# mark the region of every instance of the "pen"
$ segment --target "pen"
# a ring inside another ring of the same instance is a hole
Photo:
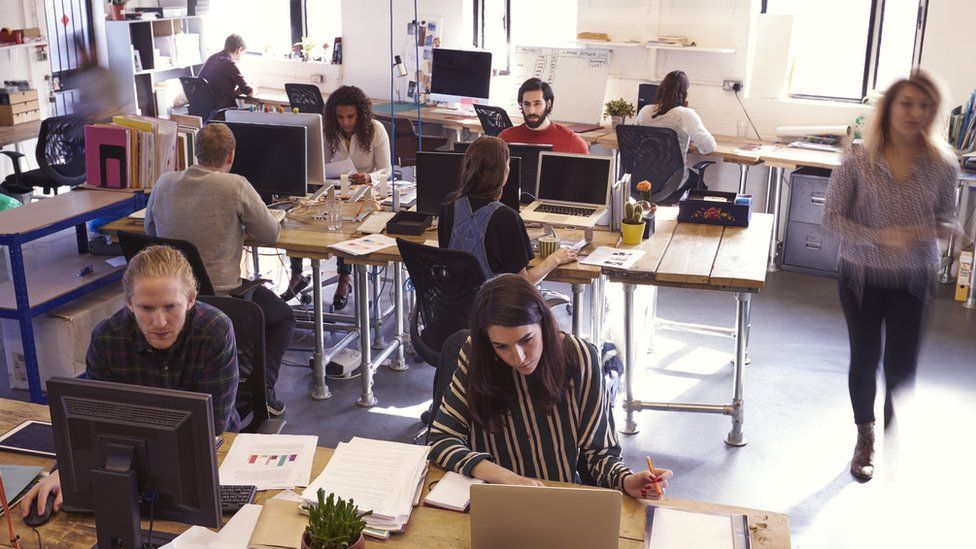
[[[654,468],[651,460],[650,456],[646,456],[646,460],[649,472],[653,476],[655,476]],[[658,481],[653,481],[654,486],[659,498],[663,499],[663,493],[659,485]]]

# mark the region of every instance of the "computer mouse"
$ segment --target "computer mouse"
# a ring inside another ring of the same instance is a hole
[[[30,527],[35,528],[43,525],[49,521],[53,512],[53,510],[57,494],[53,491],[49,493],[46,502],[44,514],[39,514],[37,510],[37,497],[31,504],[30,511],[28,515],[23,518],[24,523]]]

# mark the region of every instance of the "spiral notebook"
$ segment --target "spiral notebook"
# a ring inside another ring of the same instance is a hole
[[[428,494],[424,501],[424,505],[465,513],[470,503],[470,486],[477,484],[484,484],[483,480],[472,478],[453,472],[447,472]]]

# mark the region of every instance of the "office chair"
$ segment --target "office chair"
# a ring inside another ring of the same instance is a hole
[[[22,172],[19,159],[25,155],[12,151],[0,151],[0,153],[10,157],[14,165],[14,173],[6,178],[0,186],[6,194],[13,196],[31,194],[34,188],[41,188],[45,194],[57,194],[59,186],[73,187],[85,182],[86,176],[84,129],[85,121],[71,116],[56,116],[42,120],[34,153],[39,169]]]
[[[376,111],[373,116],[382,123],[391,137],[395,140],[396,155],[395,162],[397,166],[416,166],[416,154],[420,148],[420,137],[417,133],[414,125],[409,119],[401,117],[394,117],[391,125],[389,115],[383,115]],[[447,144],[447,138],[440,136],[433,136],[423,135],[423,151],[434,151]]]
[[[616,129],[620,159],[620,175],[631,174],[631,194],[639,199],[636,186],[639,182],[646,180],[652,182],[651,201],[665,206],[675,203],[688,188],[707,189],[704,180],[705,168],[715,162],[711,161],[699,162],[690,167],[688,180],[684,180],[684,161],[678,142],[676,133],[673,129],[630,125],[618,125]]]
[[[172,239],[132,232],[120,231],[117,236],[125,258],[128,262],[140,251],[150,246],[157,245],[165,245],[176,249],[182,253],[189,263],[198,284],[198,294],[202,296],[214,296],[215,292],[199,251],[193,243],[184,240]],[[267,281],[261,279],[251,280],[243,279],[241,285],[227,293],[232,297],[247,300],[251,299],[255,290]]]
[[[424,439],[424,444],[429,443],[429,433],[443,398],[444,394],[451,382],[454,372],[457,367],[457,359],[461,348],[470,334],[470,330],[465,328],[454,333],[445,340],[440,350],[440,357],[437,363],[433,381],[432,402],[429,410],[424,412],[421,417],[424,427],[414,440]]]
[[[267,434],[280,434],[286,424],[285,420],[271,417],[267,407],[264,317],[260,306],[252,302],[230,297],[200,295],[199,300],[218,309],[230,318],[234,329],[239,370],[240,376],[235,406],[241,418],[241,432]]]
[[[300,113],[310,113],[323,114],[325,103],[320,89],[316,86],[311,84],[297,83],[286,83],[284,86],[292,110],[297,108]]]
[[[217,108],[217,102],[212,90],[205,79],[197,77],[179,77],[184,93],[189,103],[188,114],[202,117],[203,123],[207,123],[212,120],[223,120],[225,111],[233,109],[235,107]]]
[[[478,117],[483,130],[483,134],[489,136],[497,136],[504,130],[513,126],[513,124],[507,112],[502,108],[498,107],[474,104],[474,109]]]

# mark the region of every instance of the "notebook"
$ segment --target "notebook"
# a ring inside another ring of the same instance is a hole
[[[472,478],[453,472],[447,472],[428,494],[424,501],[424,505],[465,513],[470,503],[470,487],[474,484],[484,484],[483,480]]]

